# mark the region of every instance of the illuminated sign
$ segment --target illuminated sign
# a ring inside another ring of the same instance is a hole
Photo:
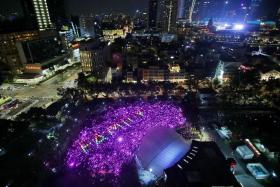
[[[136,116],[138,120],[139,118],[137,117],[144,117],[144,116],[143,112],[139,111],[135,112],[137,113],[132,114],[126,118],[121,120],[118,121],[120,122],[108,126],[104,132],[100,134],[95,134],[93,138],[94,141],[92,142],[80,144],[80,146],[83,152],[87,154],[89,146],[93,144],[98,145],[105,141],[111,136],[112,136],[119,130],[124,129],[127,127],[131,127],[134,121],[133,120]]]

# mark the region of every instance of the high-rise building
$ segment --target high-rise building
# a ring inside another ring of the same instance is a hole
[[[33,5],[33,1],[31,0],[21,0],[22,11],[25,19],[26,19],[26,25],[27,23],[26,27],[29,28],[37,29],[38,27],[36,17],[35,10]]]
[[[80,28],[81,36],[86,37],[94,37],[95,35],[95,25],[94,16],[86,16],[82,15],[81,17],[80,15],[80,24],[79,22]]]
[[[208,1],[201,0],[197,0],[192,2],[193,6],[193,18],[199,21],[201,21],[208,22],[211,18],[216,21],[216,20],[223,21],[225,20],[225,16],[222,14],[225,14],[225,12],[229,12],[230,8],[232,10],[230,14],[236,15],[236,11],[231,7],[228,6],[232,6],[234,1],[216,0],[206,0]]]
[[[135,31],[139,30],[143,30],[147,28],[147,27],[150,28],[149,23],[149,13],[145,12],[146,11],[141,11],[137,10],[135,13],[135,15],[133,17],[133,30]],[[155,24],[156,26],[156,22],[155,20]]]
[[[277,23],[279,29],[280,27],[280,9],[279,7],[277,14]]]
[[[45,30],[51,28],[52,23],[51,22],[48,8],[47,1],[45,0],[33,0],[33,4],[35,11],[37,21],[39,28],[39,30]]]
[[[113,42],[115,39],[119,38],[123,38],[127,35],[126,34],[124,30],[124,29],[115,28],[111,27],[112,28],[108,27],[107,28],[103,28],[102,32],[104,40],[109,42]]]
[[[19,32],[15,32],[4,34],[0,34],[0,61],[8,66],[11,72],[19,72],[23,69],[24,65],[24,64],[20,59],[16,44],[19,42],[34,40],[39,38],[39,32],[37,31],[23,31]]]
[[[148,20],[148,28],[154,30],[152,29],[156,29],[157,23],[157,19],[158,3],[160,1],[156,0],[149,0],[149,5]]]
[[[185,72],[180,70],[180,67],[177,65],[173,65],[169,67],[169,70],[155,66],[149,66],[148,68],[140,69],[138,73],[140,78],[142,82],[155,81],[160,82],[165,81],[172,82],[176,82],[178,83],[186,81],[186,76]],[[130,74],[128,81],[133,81],[133,79],[131,75]]]
[[[251,18],[256,19],[258,19],[259,15],[258,17],[259,10],[261,6],[262,0],[251,0]]]
[[[178,11],[177,18],[180,19],[185,19],[186,17],[186,12],[187,6],[186,8],[187,2],[189,0],[178,0]]]
[[[277,19],[277,12],[280,6],[280,1],[278,0],[251,0],[252,2],[251,4],[253,13],[252,11],[254,17],[252,18],[259,20],[257,19],[264,20],[271,20],[276,21]]]
[[[49,11],[51,21],[54,25],[56,28],[60,30],[63,25],[68,24],[67,20],[67,16],[66,13],[64,0],[47,0],[47,3]]]
[[[177,16],[179,17],[181,15],[185,16],[182,18],[185,19],[189,22],[192,22],[194,10],[195,10],[196,2],[198,0],[180,0],[184,2],[180,4],[179,5],[180,8],[178,9],[182,9],[178,12],[182,12]]]
[[[41,31],[46,30],[52,28],[52,24],[50,18],[49,11],[47,3],[47,0],[22,0],[22,5],[23,11],[25,15],[30,21],[34,23],[35,19],[36,19],[37,28]]]
[[[164,32],[174,32],[176,29],[176,25],[178,10],[178,0],[162,0],[158,5],[158,12],[157,17],[158,17],[157,21],[157,25],[160,30]]]

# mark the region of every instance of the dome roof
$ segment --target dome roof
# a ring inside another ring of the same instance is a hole
[[[138,151],[136,155],[139,162],[144,169],[149,171],[158,177],[162,175],[164,170],[172,166],[180,160],[189,150],[190,146],[174,129],[166,128],[155,128],[148,132],[146,136],[143,138]]]

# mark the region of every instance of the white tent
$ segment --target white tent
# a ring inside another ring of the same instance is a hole
[[[149,171],[155,175],[155,176],[159,177],[163,175],[164,170],[172,166],[180,160],[189,150],[190,146],[175,130],[166,128],[155,128],[150,131],[143,139],[141,143],[138,151],[136,155],[142,168],[145,170]]]
[[[254,154],[247,145],[241,145],[243,146],[238,146],[236,149],[236,150],[243,159],[252,159],[254,156]]]

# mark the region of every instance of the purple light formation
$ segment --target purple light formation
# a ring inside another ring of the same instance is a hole
[[[159,101],[155,103],[142,102],[138,102],[131,104],[123,104],[117,108],[109,107],[105,113],[98,122],[96,120],[92,120],[91,126],[86,128],[81,131],[77,138],[69,149],[66,158],[66,165],[70,168],[86,167],[92,175],[99,175],[103,176],[107,174],[112,174],[117,177],[120,173],[122,165],[129,162],[133,159],[135,152],[139,146],[141,140],[150,129],[156,127],[162,127],[175,128],[183,126],[186,120],[183,115],[181,108],[172,103]]]

